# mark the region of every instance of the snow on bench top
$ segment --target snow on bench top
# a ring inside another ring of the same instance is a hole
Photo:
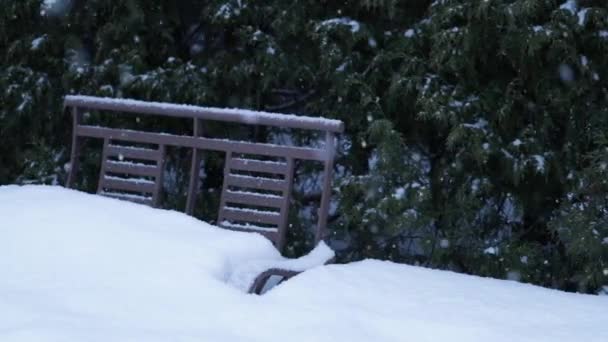
[[[236,232],[215,227],[183,214],[56,187],[34,186],[0,186],[0,341],[105,341],[333,341],[542,342],[567,341],[608,342],[608,298],[567,293],[514,282],[483,278],[374,260],[348,264],[315,267],[279,285],[263,296],[247,295],[229,282],[237,269],[255,260],[285,261],[267,240],[255,233]],[[318,257],[325,254],[321,246]]]
[[[146,201],[150,201],[153,199],[151,196],[147,196],[128,193],[124,193],[111,191],[102,191],[98,194],[105,196],[115,197],[117,198],[130,199]]]
[[[156,183],[152,180],[144,178],[125,177],[121,177],[104,175],[104,179],[108,180],[112,180],[131,183],[138,184],[154,184]]]
[[[223,227],[230,228],[245,230],[255,232],[255,231],[260,232],[277,232],[278,228],[274,227],[267,227],[256,225],[252,223],[247,222],[245,223],[235,223],[227,220],[223,220],[219,225]]]
[[[67,95],[64,99],[64,106],[80,107],[92,109],[121,111],[134,113],[163,115],[181,117],[188,117],[212,120],[237,122],[242,123],[317,130],[325,130],[343,133],[344,127],[343,121],[318,117],[303,116],[292,114],[283,114],[232,108],[223,108],[205,107],[190,105],[136,100],[132,99],[112,98],[78,95]]]

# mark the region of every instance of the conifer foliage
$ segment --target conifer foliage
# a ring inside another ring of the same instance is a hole
[[[71,123],[61,109],[62,95],[73,93],[310,114],[342,119],[347,123],[336,171],[336,210],[331,214],[332,242],[343,261],[373,257],[535,283],[550,287],[594,293],[608,285],[608,88],[608,4],[600,0],[431,0],[264,1],[228,0],[196,1],[122,0],[0,0],[0,171],[0,184],[16,182],[63,183]],[[306,213],[310,198],[296,193],[296,206],[303,210],[292,218],[295,227],[315,220]],[[302,170],[296,177],[303,185],[316,178],[315,170]],[[212,171],[205,182],[220,182]]]

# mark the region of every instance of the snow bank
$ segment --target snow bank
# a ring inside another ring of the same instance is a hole
[[[608,341],[608,298],[564,293],[512,282],[486,279],[372,260],[351,264],[316,267],[282,284],[263,296],[248,295],[227,282],[234,270],[256,260],[282,260],[268,241],[256,234],[227,231],[211,226],[182,214],[54,187],[0,187],[0,341],[349,341]]]

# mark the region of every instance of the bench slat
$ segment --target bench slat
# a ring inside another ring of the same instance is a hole
[[[108,160],[106,161],[105,170],[107,172],[136,175],[143,176],[147,176],[154,177],[158,175],[158,167],[150,165],[137,164],[131,163],[117,162]]]
[[[279,228],[275,227],[263,227],[254,225],[249,223],[244,224],[235,223],[225,220],[221,222],[220,221],[219,226],[226,228],[242,231],[246,231],[250,232],[252,231],[256,232],[272,234],[276,234]]]
[[[265,237],[271,241],[276,241],[278,234],[278,229],[273,230],[266,230],[256,229],[251,226],[236,224],[226,221],[217,224],[223,228],[238,231],[250,233],[254,232],[260,234]]]
[[[264,178],[231,174],[227,174],[225,181],[228,186],[236,186],[245,188],[249,188],[265,190],[282,191],[286,190],[287,183],[283,180],[279,180]]]
[[[230,158],[230,168],[234,170],[239,170],[265,173],[280,174],[284,175],[288,172],[288,168],[286,163],[266,161],[256,160],[252,159],[234,158]]]
[[[123,200],[124,200],[136,203],[148,205],[152,205],[152,198],[141,196],[126,194],[109,192],[105,192],[105,191],[100,193],[100,195],[107,197]]]
[[[284,200],[283,197],[278,196],[274,196],[263,194],[251,192],[239,191],[233,191],[227,190],[225,194],[225,202],[230,203],[246,204],[251,205],[266,207],[281,208]]]
[[[140,148],[126,147],[115,145],[107,145],[107,156],[120,157],[137,159],[153,161],[159,162],[161,158],[161,154],[157,150]]]
[[[155,184],[146,182],[138,182],[130,180],[124,180],[113,178],[104,177],[102,181],[102,188],[118,190],[131,191],[143,193],[153,193],[155,188]]]
[[[232,220],[237,221],[258,223],[271,224],[278,225],[281,221],[281,217],[279,213],[249,210],[229,207],[225,207],[223,210],[223,218],[227,220]]]

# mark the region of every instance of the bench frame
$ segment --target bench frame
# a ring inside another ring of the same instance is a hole
[[[336,134],[344,132],[344,125],[342,121],[319,118],[233,109],[225,109],[123,99],[115,99],[87,96],[65,96],[64,107],[72,110],[73,126],[71,153],[71,166],[66,186],[70,188],[74,187],[79,167],[79,161],[84,139],[89,138],[103,139],[104,143],[104,153],[100,175],[101,182],[107,162],[106,153],[112,141],[157,145],[161,153],[157,165],[161,170],[157,178],[153,194],[149,204],[157,206],[162,182],[162,167],[165,158],[164,150],[167,145],[193,149],[185,213],[193,215],[199,183],[198,175],[202,153],[206,151],[218,151],[226,153],[226,169],[222,197],[223,203],[228,189],[227,180],[230,176],[228,164],[236,160],[231,155],[244,154],[286,159],[285,181],[290,183],[281,199],[277,234],[273,237],[268,236],[279,250],[283,248],[292,183],[294,162],[298,160],[308,160],[320,162],[324,164],[322,191],[315,235],[315,244],[324,239],[327,234],[327,220],[332,187],[333,167],[336,151]],[[272,127],[300,129],[325,132],[325,145],[321,148],[303,147],[210,138],[203,136],[203,125],[206,120],[249,125],[260,125]],[[93,110],[191,119],[193,123],[193,135],[189,136],[121,129],[88,125],[84,124],[84,113],[88,110]],[[225,213],[225,207],[220,205],[220,217]],[[239,193],[231,193],[232,198],[239,197]],[[104,191],[100,182],[98,192]],[[246,197],[240,201],[247,202]]]

